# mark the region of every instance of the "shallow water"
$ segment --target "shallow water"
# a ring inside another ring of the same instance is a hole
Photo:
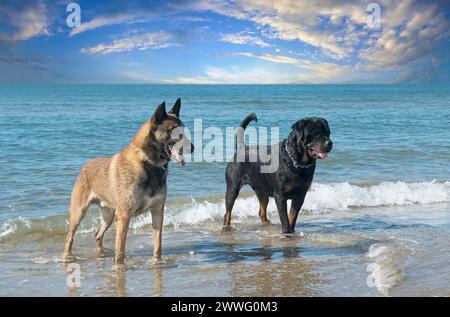
[[[320,214],[303,214],[295,235],[288,238],[281,237],[275,211],[271,209],[269,214],[274,224],[261,225],[256,217],[237,218],[232,232],[221,233],[218,219],[194,225],[166,226],[164,236],[164,261],[154,265],[151,260],[152,244],[151,226],[146,225],[131,231],[127,244],[126,270],[117,272],[113,266],[113,229],[105,238],[105,255],[97,258],[93,234],[78,234],[75,241],[75,262],[81,266],[81,288],[67,288],[65,265],[60,260],[64,233],[49,233],[33,236],[26,236],[20,241],[10,240],[2,243],[0,254],[0,295],[59,296],[449,296],[450,276],[447,271],[450,264],[449,204],[435,204],[431,205],[369,208],[362,208],[347,212],[336,212],[324,216]],[[434,219],[428,218],[429,213],[442,216]]]
[[[450,144],[450,87],[442,85],[432,85],[230,86],[209,86],[33,85],[0,85],[0,295],[99,296],[271,296],[407,296],[450,296]],[[291,123],[301,117],[315,115],[327,118],[331,127],[334,147],[329,160],[319,162],[313,185],[306,198],[295,236],[287,239],[280,236],[279,222],[273,201],[269,205],[270,225],[261,225],[257,217],[258,201],[251,193],[242,193],[233,210],[233,232],[221,233],[225,163],[189,163],[184,170],[171,164],[163,243],[164,262],[156,265],[151,263],[152,245],[151,217],[145,215],[133,220],[127,244],[126,271],[117,273],[112,267],[114,228],[105,237],[106,256],[96,257],[93,235],[99,224],[99,211],[93,206],[77,233],[74,251],[81,269],[81,288],[67,288],[65,266],[60,260],[66,227],[66,216],[72,183],[82,165],[91,158],[111,155],[127,144],[136,130],[161,100],[174,101],[179,95],[183,98],[182,117],[188,127],[192,127],[194,118],[203,118],[203,126],[233,127],[248,113],[255,111],[260,119],[254,126],[279,126],[282,138],[287,135]]]

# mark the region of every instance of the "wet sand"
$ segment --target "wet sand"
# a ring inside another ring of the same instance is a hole
[[[176,227],[170,225],[165,228],[163,240],[163,262],[152,264],[152,226],[146,225],[130,232],[127,244],[126,270],[115,271],[113,265],[114,228],[108,232],[104,242],[106,253],[101,257],[96,256],[94,239],[92,233],[80,233],[76,236],[74,248],[75,262],[81,266],[81,284],[79,288],[69,288],[66,282],[67,266],[60,261],[65,232],[39,232],[17,239],[2,241],[0,252],[0,296],[7,296],[450,296],[450,209],[448,204],[368,208],[353,211],[327,214],[303,214],[297,227],[297,234],[286,239],[279,234],[280,228],[274,213],[270,213],[273,224],[264,225],[259,223],[257,217],[251,217],[235,222],[233,231],[221,233],[220,220]]]

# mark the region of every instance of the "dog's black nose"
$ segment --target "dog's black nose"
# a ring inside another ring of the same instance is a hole
[[[328,140],[325,141],[325,147],[326,147],[328,152],[331,151],[333,145],[332,141],[328,139]]]

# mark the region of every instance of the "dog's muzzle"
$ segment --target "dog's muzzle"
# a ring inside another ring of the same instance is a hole
[[[307,145],[308,154],[312,157],[318,159],[322,159],[326,160],[328,157],[329,153],[332,149],[332,145],[333,145],[331,140],[327,139],[318,146],[312,145],[311,146]]]
[[[179,164],[180,167],[184,167],[186,163],[184,157],[184,151],[185,147],[190,147],[190,151],[187,151],[191,153],[194,151],[194,146],[190,142],[186,143],[181,140],[175,143],[170,144],[166,144],[166,152],[168,157],[173,161]]]

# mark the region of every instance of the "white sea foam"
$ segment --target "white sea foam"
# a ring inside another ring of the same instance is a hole
[[[429,182],[407,183],[399,181],[397,182],[385,182],[370,186],[360,186],[347,183],[336,183],[326,184],[314,183],[307,195],[302,210],[314,213],[327,213],[337,211],[348,211],[363,207],[390,206],[400,206],[405,205],[443,203],[450,202],[450,182]],[[225,209],[224,199],[220,200],[215,199],[214,203],[206,199],[201,201],[194,199],[189,203],[175,203],[170,201],[166,204],[165,219],[165,225],[191,225],[213,220],[220,225]],[[255,196],[237,199],[233,209],[233,222],[245,222],[248,217],[258,217],[259,202]],[[22,217],[7,221],[0,225],[0,240],[8,237],[19,229],[32,229],[36,225],[35,220],[32,224],[29,219]],[[83,221],[78,233],[91,233],[95,231],[100,223],[96,215],[89,221]],[[137,229],[145,225],[151,224],[151,215],[147,213],[133,220],[131,224],[131,229]],[[272,198],[268,206],[269,215],[275,222],[278,218],[275,205]],[[46,222],[47,230],[54,232],[51,223]],[[58,232],[64,232],[65,228],[60,227]]]
[[[12,221],[8,221],[0,225],[0,240],[3,238],[8,236],[14,233],[20,227],[31,228],[32,225],[31,220],[25,217],[20,216]]]
[[[326,213],[336,211],[349,211],[361,207],[392,206],[399,206],[417,204],[429,204],[450,202],[450,182],[431,182],[409,183],[399,182],[385,182],[371,186],[359,186],[346,183],[320,184],[314,184],[306,197],[302,210],[314,213]],[[200,202],[192,198],[191,204],[179,205],[167,205],[166,210],[166,224],[195,224],[210,220],[220,220],[223,216],[225,209],[224,201],[212,203],[207,200]],[[256,196],[237,199],[233,209],[233,219],[244,222],[246,218],[258,216],[259,203]],[[276,208],[273,200],[269,200],[268,212],[276,216]],[[150,216],[134,224],[135,229],[140,224],[151,223]]]
[[[369,273],[367,279],[367,285],[370,287],[376,287],[379,292],[384,296],[389,296],[390,290],[402,281],[403,277],[401,266],[401,259],[411,251],[399,245],[389,244],[379,244],[377,243],[370,246],[366,256],[369,262],[367,265],[367,272]]]
[[[17,230],[17,225],[14,223],[8,222],[4,222],[0,227],[0,239],[9,235]]]

